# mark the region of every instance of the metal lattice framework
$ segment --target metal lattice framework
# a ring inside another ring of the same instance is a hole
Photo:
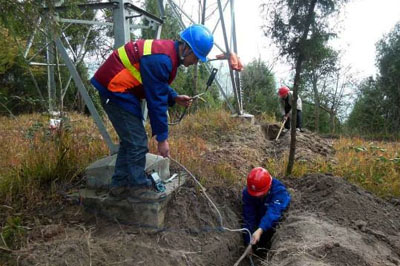
[[[230,111],[234,114],[243,115],[242,93],[239,72],[231,68],[229,58],[231,53],[238,53],[235,24],[234,0],[227,0],[223,3],[219,0],[196,0],[197,6],[190,5],[189,9],[195,10],[199,16],[198,22],[191,16],[189,11],[185,9],[173,0],[158,0],[160,18],[135,5],[129,0],[112,0],[108,2],[100,2],[78,5],[79,9],[83,11],[88,10],[108,10],[112,12],[112,22],[99,21],[97,14],[93,20],[84,20],[58,17],[58,13],[66,10],[62,0],[52,9],[45,8],[43,13],[38,19],[36,29],[29,38],[24,55],[25,60],[32,66],[47,66],[48,110],[54,113],[56,92],[55,67],[66,66],[71,75],[59,93],[63,99],[72,80],[73,80],[109,148],[111,155],[118,150],[118,146],[113,143],[98,113],[78,72],[76,67],[84,58],[85,54],[82,48],[76,54],[72,48],[64,31],[72,24],[99,25],[113,27],[114,39],[114,48],[120,47],[131,40],[132,32],[140,28],[150,28],[154,30],[156,39],[160,38],[165,18],[165,8],[169,5],[182,30],[191,24],[199,23],[204,24],[213,32],[215,38],[215,47],[224,55],[226,67],[229,71],[230,82],[222,83],[220,75],[214,80]],[[45,34],[46,44],[28,59],[28,55],[37,33]],[[61,24],[61,34],[52,34],[48,27],[52,21]],[[235,103],[233,107],[223,88],[223,84],[230,87],[234,95]],[[46,63],[34,62],[35,57],[46,49]],[[38,85],[31,70],[31,76],[42,100],[46,101],[41,93]],[[88,40],[91,29],[90,26],[81,45],[83,48]],[[66,65],[58,64],[58,58],[53,51],[57,50]],[[211,60],[204,64],[210,73],[214,62]],[[133,20],[138,17],[148,23],[144,24]]]

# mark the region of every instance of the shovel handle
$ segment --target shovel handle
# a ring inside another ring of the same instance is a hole
[[[239,264],[245,257],[246,256],[249,254],[252,248],[252,246],[253,245],[249,244],[246,249],[245,251],[239,259],[234,265],[234,266],[238,266]]]
[[[282,122],[282,124],[279,131],[277,136],[275,140],[275,141],[278,140],[279,137],[282,131],[284,126],[287,119],[287,117],[285,116]]]

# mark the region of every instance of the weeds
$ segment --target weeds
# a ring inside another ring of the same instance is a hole
[[[60,129],[56,130],[50,130],[47,126],[48,117],[42,116],[34,115],[32,120],[27,120],[25,115],[11,122],[15,124],[6,123],[2,124],[3,129],[8,129],[9,134],[5,134],[1,136],[0,146],[4,148],[7,152],[2,154],[0,160],[4,164],[0,173],[0,198],[2,202],[11,205],[15,203],[22,202],[33,205],[44,197],[50,196],[61,186],[77,181],[83,170],[89,163],[97,158],[102,154],[106,154],[106,149],[100,137],[91,135],[94,128],[85,128],[83,124],[79,124],[73,131],[70,124],[74,122],[70,120],[64,120]]]
[[[298,161],[295,163],[292,175],[295,177],[300,177],[306,174],[315,173],[330,173],[345,178],[351,182],[359,185],[365,189],[381,197],[400,197],[400,143],[373,142],[365,141],[359,138],[341,138],[334,142],[334,147],[336,151],[334,161],[329,161],[322,159],[312,162]],[[283,160],[277,160],[271,159],[267,161],[265,166],[273,173],[278,176],[284,176],[287,163],[287,155],[285,155]]]
[[[380,196],[391,196],[400,197],[400,144],[394,142],[390,143],[380,142],[368,142],[358,138],[346,139],[348,138],[341,138],[334,144],[337,151],[336,157],[338,162],[334,170],[336,175],[343,176],[351,181],[359,184],[366,189]]]
[[[2,227],[0,235],[0,239],[2,243],[2,247],[3,246],[8,249],[15,249],[20,247],[23,241],[24,237],[26,233],[26,230],[24,226],[22,226],[22,221],[20,217],[16,216],[17,217],[8,217],[6,221],[6,224]]]

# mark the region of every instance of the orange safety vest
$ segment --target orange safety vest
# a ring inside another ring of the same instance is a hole
[[[169,79],[169,84],[174,80],[177,70],[179,64],[177,51],[175,46],[175,42],[170,40],[139,40],[134,42],[129,42],[123,46],[115,50],[112,54],[95,73],[94,78],[102,85],[112,92],[121,93],[125,93],[129,92],[134,94],[140,98],[144,98],[145,96],[142,83],[142,78],[140,72],[140,57],[156,54],[165,54],[171,59],[172,65],[172,70]]]

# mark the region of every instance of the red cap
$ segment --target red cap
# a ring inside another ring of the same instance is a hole
[[[272,181],[272,177],[271,176],[267,170],[261,167],[257,167],[253,169],[252,169],[248,175],[247,178],[247,190],[250,195],[256,197],[264,195],[268,192],[271,186]]]
[[[281,87],[278,91],[279,96],[282,98],[286,96],[289,92],[290,90],[289,88],[284,86],[285,87]]]

